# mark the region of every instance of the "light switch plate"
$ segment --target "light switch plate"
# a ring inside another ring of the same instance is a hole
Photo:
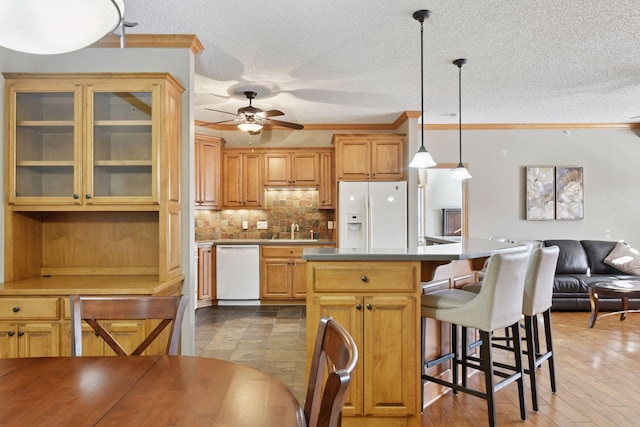
[[[266,221],[257,221],[257,229],[267,229],[268,227],[268,222]]]
[[[326,227],[330,230],[334,229],[334,221],[328,221],[328,227]]]
[[[243,221],[242,223],[242,227],[244,230],[248,229],[248,221]]]

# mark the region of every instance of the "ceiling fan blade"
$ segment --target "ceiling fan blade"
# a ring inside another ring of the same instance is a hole
[[[209,108],[205,108],[205,110],[217,112],[228,114],[236,116],[238,115],[236,113],[232,113],[227,111],[220,110]]]
[[[227,119],[229,120],[225,120],[214,122],[208,122],[201,125],[199,125],[205,127],[211,125],[219,124],[236,121],[238,119]]]
[[[282,121],[279,120],[267,119],[267,123],[289,128],[293,129],[300,130],[304,128],[304,126],[300,124]]]
[[[263,111],[256,114],[258,115],[266,118],[268,117],[281,116],[286,114],[279,110],[266,110],[268,111]]]

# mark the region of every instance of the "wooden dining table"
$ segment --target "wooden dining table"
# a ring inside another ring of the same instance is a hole
[[[305,426],[303,411],[295,397],[280,381],[265,373],[250,367],[216,359],[187,356],[135,356],[131,357],[61,357],[0,359],[0,426],[179,426],[270,427]]]

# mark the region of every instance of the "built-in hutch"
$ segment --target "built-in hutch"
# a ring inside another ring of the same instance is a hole
[[[184,88],[168,73],[133,73],[33,74],[5,73],[5,260],[4,283],[0,287],[0,357],[69,355],[69,318],[68,297],[70,293],[176,294],[181,292],[183,278],[181,262],[181,98]],[[133,337],[145,333],[146,323],[116,322],[113,326],[114,333]],[[108,353],[100,341],[88,340],[86,354]]]

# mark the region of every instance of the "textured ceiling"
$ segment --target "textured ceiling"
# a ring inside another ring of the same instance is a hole
[[[640,114],[640,9],[637,0],[532,0],[528,1],[470,0],[397,1],[309,0],[126,0],[125,19],[139,23],[130,34],[196,34],[205,48],[196,58],[195,119],[216,122],[230,117],[223,114],[206,111],[205,107],[234,112],[247,103],[241,90],[254,89],[259,93],[253,104],[263,109],[277,108],[286,113],[282,120],[311,124],[392,123],[404,110],[420,111],[420,24],[411,17],[414,11],[428,8],[433,14],[424,24],[425,56],[425,119],[427,123],[458,123],[458,69],[451,62],[458,57],[469,59],[462,69],[462,123],[580,123],[637,122]]]

